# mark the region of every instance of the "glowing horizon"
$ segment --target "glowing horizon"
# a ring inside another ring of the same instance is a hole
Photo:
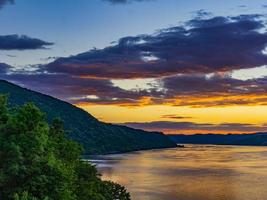
[[[216,126],[213,130],[193,130],[175,129],[169,130],[153,128],[145,128],[146,130],[153,131],[160,131],[169,134],[181,133],[182,134],[211,133],[220,133],[225,134],[232,133],[236,133],[240,134],[267,131],[267,127],[265,127],[267,116],[267,106],[239,106],[219,107],[201,108],[179,107],[157,105],[138,107],[139,108],[131,107],[126,107],[111,105],[95,105],[81,106],[77,106],[87,111],[101,121],[117,124],[121,124],[134,122],[143,123],[148,123],[157,121],[176,122],[189,122],[199,124],[203,124],[207,123],[215,126],[223,123],[231,123],[240,124],[241,127],[235,127],[238,128],[243,128],[243,126],[248,124],[253,126],[254,130],[235,130],[216,130]],[[169,114],[169,118],[165,116]]]

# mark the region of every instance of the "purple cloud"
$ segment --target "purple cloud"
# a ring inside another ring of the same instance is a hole
[[[18,35],[14,34],[16,35],[4,35],[0,36],[0,50],[27,50],[40,49],[44,49],[48,46],[54,45],[52,44],[54,43],[44,41],[39,39],[29,37],[25,35]]]
[[[60,58],[44,67],[44,70],[53,73],[64,73],[97,78],[120,79],[146,78],[168,76],[179,74],[189,74],[202,73],[223,72],[238,69],[243,69],[255,67],[267,64],[267,55],[263,52],[267,44],[267,33],[264,31],[257,31],[264,27],[264,23],[259,15],[241,15],[234,17],[214,17],[206,19],[198,17],[187,22],[183,25],[161,30],[153,35],[146,35],[132,36],[121,38],[117,44],[101,49],[94,49],[87,52],[65,58]]]
[[[267,126],[265,125],[258,125],[242,123],[228,123],[216,124],[204,123],[184,122],[162,121],[152,121],[154,122],[134,123],[124,123],[122,124],[133,128],[148,130],[170,132],[174,133],[176,132],[177,134],[187,130],[196,131],[222,131],[229,132],[230,134],[231,131],[236,132],[260,132],[267,131]]]

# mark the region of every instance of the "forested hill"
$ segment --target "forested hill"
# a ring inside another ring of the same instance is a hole
[[[28,102],[32,102],[38,106],[43,112],[47,113],[47,117],[50,122],[55,118],[59,118],[64,122],[65,128],[69,133],[70,138],[82,144],[84,147],[86,154],[97,154],[118,153],[139,150],[174,147],[177,145],[163,134],[158,132],[148,132],[141,130],[133,129],[128,127],[104,123],[99,121],[87,112],[68,103],[52,97],[20,87],[6,81],[0,80],[0,94],[9,94],[9,101],[11,107],[24,104]]]

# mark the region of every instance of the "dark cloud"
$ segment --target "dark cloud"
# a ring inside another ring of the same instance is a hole
[[[8,80],[31,89],[39,91],[68,101],[73,103],[109,104],[131,106],[166,104],[176,106],[206,107],[215,106],[246,105],[267,105],[267,77],[263,78],[246,80],[240,80],[231,78],[227,73],[221,73],[209,75],[202,74],[188,75],[179,75],[158,79],[159,84],[162,88],[155,86],[150,89],[144,89],[126,90],[113,85],[112,81],[108,79],[99,79],[77,76],[64,73],[43,73],[42,71],[30,72],[21,71],[7,74],[2,74],[0,78]],[[185,119],[185,117],[177,115],[168,115],[163,118],[176,119]],[[2,69],[2,73],[11,67],[7,65],[3,65]]]
[[[267,105],[267,78],[247,80],[239,80],[224,76],[213,75],[211,78],[204,75],[167,77],[161,80],[163,88],[160,91],[157,87],[149,89],[126,90],[116,86],[108,79],[98,79],[86,78],[64,74],[57,74],[33,73],[29,74],[21,73],[13,73],[11,74],[4,74],[0,75],[1,79],[8,80],[31,89],[39,91],[68,101],[72,103],[109,104],[128,106],[139,106],[161,104],[166,104],[176,106],[184,106],[201,107],[218,106],[241,105]],[[175,119],[184,119],[190,117],[175,115],[165,115],[164,118]]]
[[[22,73],[0,74],[0,78],[14,83],[30,89],[44,93],[58,98],[63,99],[69,102],[77,104],[81,103],[104,104],[116,104],[136,106],[142,104],[142,99],[151,96],[160,96],[160,92],[153,89],[149,91],[145,90],[134,90],[130,91],[122,89],[113,85],[112,81],[105,79],[93,79],[83,78],[75,76],[71,76],[63,74],[58,74],[30,73],[20,72]]]
[[[56,59],[60,57],[53,56],[49,56],[49,57],[39,59],[45,61],[50,61],[50,62],[55,60]]]
[[[234,79],[226,75],[216,75],[208,76],[203,74],[201,75],[184,75],[169,77],[162,79],[163,88],[165,89],[165,100],[173,105],[202,106],[204,107],[209,106],[239,105],[257,104],[266,105],[267,101],[267,78],[254,79],[248,80],[242,80]]]
[[[12,58],[17,57],[17,55],[6,54],[7,57],[11,57]]]
[[[95,49],[73,56],[65,58],[60,58],[44,67],[47,72],[72,74],[90,77],[99,78],[121,79],[159,77],[180,74],[185,74],[206,73],[230,71],[236,69],[242,69],[260,66],[267,64],[267,55],[263,53],[267,43],[267,33],[263,30],[264,24],[259,15],[242,15],[234,17],[220,17],[204,18],[198,17],[188,21],[183,25],[161,30],[152,35],[141,35],[133,37],[125,37],[120,39],[117,44],[101,49]]]
[[[190,130],[191,131],[208,131],[206,132],[212,131],[237,132],[258,132],[265,131],[267,130],[267,126],[265,125],[258,125],[242,123],[230,123],[214,124],[204,123],[184,122],[162,121],[152,121],[154,122],[134,123],[126,123],[122,124],[134,128],[148,130],[158,131],[162,131],[175,133],[181,133],[181,132]]]
[[[161,116],[161,118],[168,119],[190,119],[193,117],[183,116],[172,114],[167,114],[169,115],[165,115]]]
[[[15,0],[0,0],[0,9],[7,4],[14,4],[15,2]]]
[[[260,79],[256,79],[244,80],[234,79],[227,75],[206,75],[201,74],[197,75],[184,75],[169,77],[162,79],[163,87],[168,90],[168,93],[175,95],[177,94],[182,95],[190,94],[192,96],[196,94],[199,95],[199,93],[204,94],[213,94],[211,93],[218,94],[222,93],[235,94],[250,94],[250,93],[254,94],[265,93],[267,88],[267,84],[265,78]]]
[[[207,11],[203,9],[199,9],[201,10],[198,10],[192,13],[196,15],[196,18],[200,18],[201,19],[207,17],[211,17],[212,15],[212,13]]]
[[[45,46],[50,46],[54,44],[49,42],[48,42],[38,39],[29,37],[25,35],[18,35],[14,34],[16,35],[4,35],[0,36],[0,50],[23,50],[40,49],[44,49],[47,47]]]
[[[67,100],[71,102],[81,99],[86,102],[86,95],[97,95],[102,96],[101,93],[105,94],[107,96],[111,96],[113,92],[119,92],[112,87],[112,83],[108,80],[85,79],[77,77],[59,74],[26,74],[20,73],[18,74],[11,74],[2,76],[2,80],[3,79],[13,82],[31,89],[45,93],[63,99]]]
[[[150,0],[102,0],[108,2],[109,2],[113,4],[125,4],[133,2],[137,2],[148,1],[152,1]]]
[[[0,74],[6,74],[11,68],[12,67],[4,63],[0,63]]]
[[[134,37],[121,38],[117,44],[101,49],[94,49],[81,54],[64,58],[58,58],[54,61],[45,65],[40,65],[38,71],[11,71],[14,73],[1,74],[0,78],[11,81],[35,90],[75,103],[112,104],[130,106],[161,104],[198,107],[240,105],[267,105],[267,78],[244,80],[238,80],[228,76],[233,69],[241,69],[264,65],[267,61],[267,57],[263,52],[267,42],[267,33],[258,30],[264,26],[260,15],[240,15],[233,17],[215,17],[204,19],[200,17],[192,19],[183,25],[162,30],[153,35],[142,35]],[[157,82],[156,86],[151,85],[151,89],[144,89],[126,90],[112,84],[112,79],[125,79],[142,78],[155,77]],[[172,118],[181,119],[180,116],[168,116]],[[1,48],[1,35],[0,37],[0,50]]]

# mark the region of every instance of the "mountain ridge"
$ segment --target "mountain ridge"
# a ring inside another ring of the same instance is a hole
[[[238,145],[259,146],[267,146],[267,133],[263,132],[254,132],[256,133],[244,134],[210,134],[195,134],[191,135],[179,134],[169,135],[169,136],[174,142],[187,144],[206,144],[227,145]]]
[[[69,103],[45,94],[40,93],[17,85],[4,80],[0,80],[0,94],[9,94],[10,107],[22,105],[28,102],[32,102],[38,106],[43,112],[47,113],[47,118],[50,123],[55,118],[59,118],[64,122],[65,128],[69,133],[70,138],[82,144],[84,147],[86,154],[99,154],[120,153],[132,151],[162,148],[176,147],[175,142],[171,141],[167,136],[160,132],[148,132],[143,130],[130,128],[125,126],[101,122],[89,113]]]

